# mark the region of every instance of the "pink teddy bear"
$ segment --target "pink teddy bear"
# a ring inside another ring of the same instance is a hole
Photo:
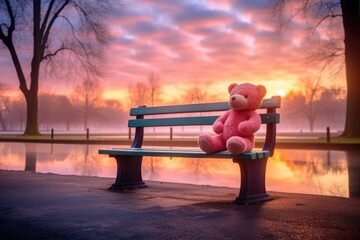
[[[256,86],[250,83],[238,84],[234,83],[228,86],[228,91],[230,95],[229,100],[229,104],[231,108],[216,120],[213,125],[213,131],[218,135],[214,136],[206,134],[200,135],[198,139],[199,146],[205,153],[211,153],[228,150],[234,154],[239,154],[252,150],[254,146],[254,133],[259,130],[261,123],[261,119],[259,115],[255,110],[259,108],[262,102],[263,97],[266,95],[266,88],[260,84]]]

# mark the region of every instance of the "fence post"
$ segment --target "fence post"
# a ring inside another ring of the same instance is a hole
[[[54,129],[52,127],[51,132],[51,139],[54,139]]]
[[[330,143],[330,127],[327,127],[326,130],[326,142],[329,143]]]
[[[170,127],[170,140],[173,140],[173,129],[174,128]]]
[[[89,140],[89,128],[87,128],[86,137],[87,140]]]

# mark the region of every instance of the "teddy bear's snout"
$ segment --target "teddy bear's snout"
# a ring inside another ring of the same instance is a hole
[[[231,96],[230,95],[230,100],[234,102],[236,101],[237,102],[242,103],[246,102],[246,99],[244,98],[245,97],[239,94],[235,94]]]
[[[237,94],[233,94],[235,95],[230,96],[229,101],[230,106],[234,109],[239,110],[246,109],[248,105],[248,103],[247,99],[242,96],[243,95]]]

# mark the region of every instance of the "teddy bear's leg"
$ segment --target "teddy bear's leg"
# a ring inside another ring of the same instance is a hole
[[[226,150],[226,146],[224,141],[221,136],[222,135],[213,136],[205,134],[201,135],[200,135],[198,139],[198,144],[201,149],[205,152],[208,153],[212,153]]]
[[[236,136],[229,138],[227,141],[226,146],[229,151],[234,154],[240,154],[252,150],[254,146],[254,143],[251,139],[239,137],[240,136]]]

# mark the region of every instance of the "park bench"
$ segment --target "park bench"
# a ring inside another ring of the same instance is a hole
[[[281,98],[277,96],[268,99],[264,99],[260,108],[259,113],[263,124],[266,124],[266,131],[263,148],[260,150],[255,150],[238,155],[235,155],[225,151],[211,154],[207,154],[199,149],[185,149],[143,148],[144,130],[145,127],[162,127],[208,125],[212,125],[218,116],[210,116],[203,114],[209,112],[219,112],[228,110],[229,106],[227,102],[222,102],[198,104],[163,106],[147,107],[143,106],[130,109],[130,116],[137,117],[128,121],[129,128],[135,128],[135,136],[131,147],[122,149],[118,148],[108,149],[100,149],[98,154],[107,154],[111,157],[116,159],[117,163],[117,174],[115,182],[109,189],[112,190],[125,190],[146,187],[146,184],[143,182],[141,165],[143,156],[164,157],[207,158],[219,158],[232,159],[234,163],[239,163],[241,177],[239,194],[235,201],[238,204],[244,204],[269,200],[272,198],[266,193],[265,178],[267,159],[273,155],[276,141],[276,126],[279,122],[280,114],[275,111],[280,107]],[[183,116],[182,113],[202,113],[198,116]],[[148,118],[151,114],[152,118]]]

